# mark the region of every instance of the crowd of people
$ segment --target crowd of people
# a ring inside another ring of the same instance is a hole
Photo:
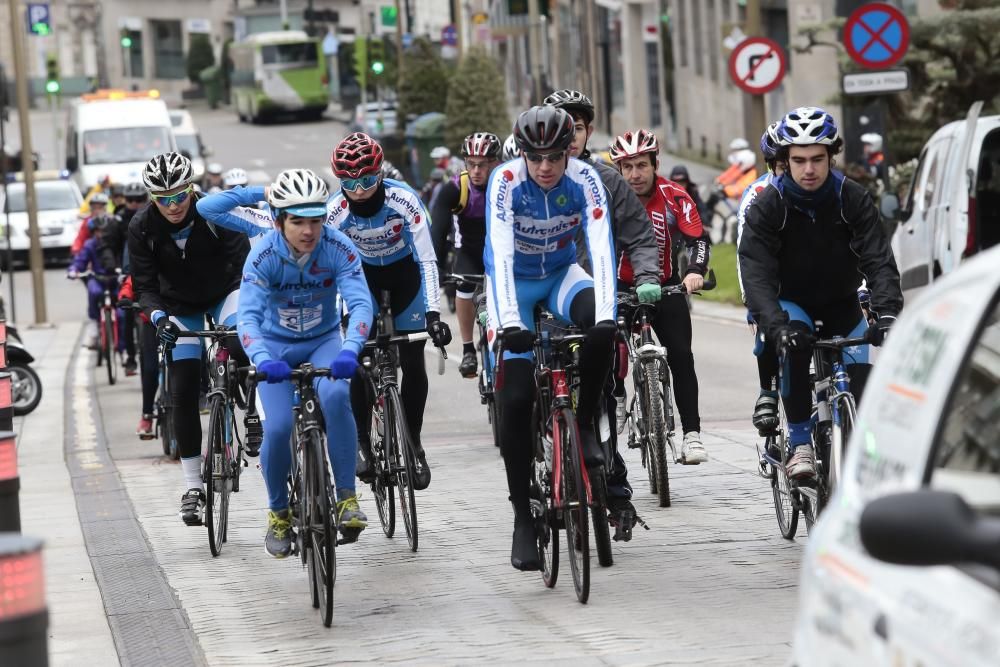
[[[114,216],[100,193],[93,193],[72,272],[126,273],[124,294],[137,302],[146,325],[138,347],[127,342],[126,370],[134,374],[137,353],[155,369],[157,346],[172,348],[171,390],[184,486],[179,514],[187,525],[200,525],[205,501],[198,396],[204,379],[201,344],[178,333],[202,328],[206,314],[237,331],[229,350],[241,367],[252,364],[267,378],[258,393],[267,419],[247,414],[248,455],[259,455],[268,493],[267,553],[280,558],[290,554],[292,540],[286,483],[290,461],[291,369],[306,361],[333,371],[319,386],[341,526],[364,528],[368,520],[357,501],[355,479],[371,480],[370,413],[373,401],[357,378],[362,345],[372,337],[381,294],[387,291],[396,332],[427,331],[434,346],[449,346],[453,333],[441,317],[440,274],[483,275],[491,341],[501,340],[498,434],[514,516],[510,564],[521,571],[541,568],[529,498],[532,404],[535,398],[533,351],[535,304],[584,331],[576,412],[586,466],[606,466],[610,511],[623,521],[636,513],[622,455],[601,445],[597,424],[611,373],[617,332],[616,291],[633,290],[641,302],[658,303],[652,328],[667,351],[683,436],[680,463],[695,465],[710,460],[702,439],[690,312],[683,299],[660,299],[663,286],[683,284],[688,293],[702,288],[712,252],[703,219],[715,202],[702,203],[686,169],[678,165],[663,177],[658,136],[642,127],[621,133],[610,142],[610,165],[594,160],[588,147],[598,110],[580,91],[560,90],[519,115],[508,138],[476,131],[462,142],[462,169],[440,174],[427,193],[416,192],[385,160],[380,143],[360,131],[345,137],[331,151],[331,168],[339,183],[335,192],[310,169],[286,169],[268,187],[248,187],[245,172],[211,165],[197,190],[190,161],[176,152],[157,155],[143,169],[142,181],[112,191]],[[815,473],[810,430],[809,354],[811,335],[854,335],[867,329],[878,345],[902,307],[898,273],[870,194],[834,167],[843,142],[834,119],[820,108],[795,108],[765,130],[759,146],[769,170],[758,177],[756,152],[745,141],[732,144],[731,167],[718,179],[719,195],[737,201],[738,277],[755,336],[761,386],[752,421],[762,433],[776,426],[779,395],[774,383],[780,361],[787,360],[789,384],[784,401],[790,439],[788,475],[799,480]],[[416,457],[415,489],[427,489],[432,477],[422,430],[428,384],[423,341],[400,345],[401,395]],[[462,378],[476,378],[474,283],[458,285],[456,302]],[[878,318],[870,329],[858,306],[856,288],[866,278]],[[142,437],[147,437],[156,372],[143,374]],[[612,391],[615,423],[625,421],[625,389],[619,372]],[[866,350],[847,368],[860,395],[868,367]],[[445,260],[448,237],[454,245],[451,262]],[[95,288],[88,285],[93,320]]]

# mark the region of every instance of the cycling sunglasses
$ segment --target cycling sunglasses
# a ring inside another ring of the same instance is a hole
[[[148,201],[148,198],[144,196],[140,197],[132,197],[126,196],[124,200],[128,203],[144,203]]]
[[[530,152],[525,152],[524,154],[527,160],[534,163],[541,163],[543,160],[552,163],[558,163],[562,161],[566,155],[566,151],[560,151],[547,154],[542,154]]]
[[[380,174],[371,174],[357,178],[346,178],[341,180],[342,187],[347,191],[354,191],[359,189],[366,190],[376,186],[380,178]]]
[[[162,195],[152,194],[150,195],[154,202],[165,207],[168,207],[174,204],[180,205],[186,200],[193,190],[193,186],[189,186],[181,191],[171,195]]]

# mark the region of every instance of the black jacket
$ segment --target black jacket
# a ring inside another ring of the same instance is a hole
[[[128,225],[128,246],[130,266],[135,291],[143,311],[149,316],[155,310],[162,310],[172,315],[192,315],[205,313],[231,292],[239,288],[244,264],[250,248],[248,239],[244,234],[208,224],[197,212],[194,200],[187,218],[181,225],[173,225],[162,216],[155,205],[151,204],[138,212]],[[182,253],[169,234],[185,227],[190,221],[194,225]]]
[[[748,306],[755,320],[767,336],[773,337],[780,326],[787,323],[789,318],[779,305],[779,299],[793,302],[807,310],[855,297],[862,278],[866,279],[872,295],[872,307],[879,315],[898,315],[903,305],[899,274],[890,245],[883,231],[879,213],[869,193],[860,185],[835,171],[830,175],[837,180],[837,204],[816,213],[815,218],[790,204],[779,185],[764,189],[748,209],[738,249],[738,264]]]
[[[648,283],[659,284],[660,267],[657,243],[645,207],[618,170],[599,161],[587,160],[597,171],[607,192],[612,208],[611,220],[614,234],[616,262],[623,252],[627,253],[633,268],[636,286]],[[578,263],[590,274],[590,269],[586,243],[583,239],[583,228],[581,224],[577,239]]]

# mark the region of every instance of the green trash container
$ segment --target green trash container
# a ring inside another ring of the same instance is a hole
[[[220,66],[211,66],[202,70],[199,74],[199,79],[203,87],[207,101],[211,109],[218,108],[222,93],[222,84],[221,77],[222,71]]]
[[[437,112],[431,112],[417,117],[406,126],[406,144],[409,151],[409,165],[412,178],[411,184],[418,188],[422,186],[428,179],[431,171],[434,167],[434,162],[429,155],[432,149],[438,146],[444,145],[444,127],[446,120],[445,114]]]

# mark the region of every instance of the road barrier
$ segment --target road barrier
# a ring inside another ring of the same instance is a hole
[[[0,534],[0,664],[22,667],[48,667],[47,644],[48,614],[45,601],[44,572],[42,557],[42,541],[36,538],[29,538],[13,533]]]

